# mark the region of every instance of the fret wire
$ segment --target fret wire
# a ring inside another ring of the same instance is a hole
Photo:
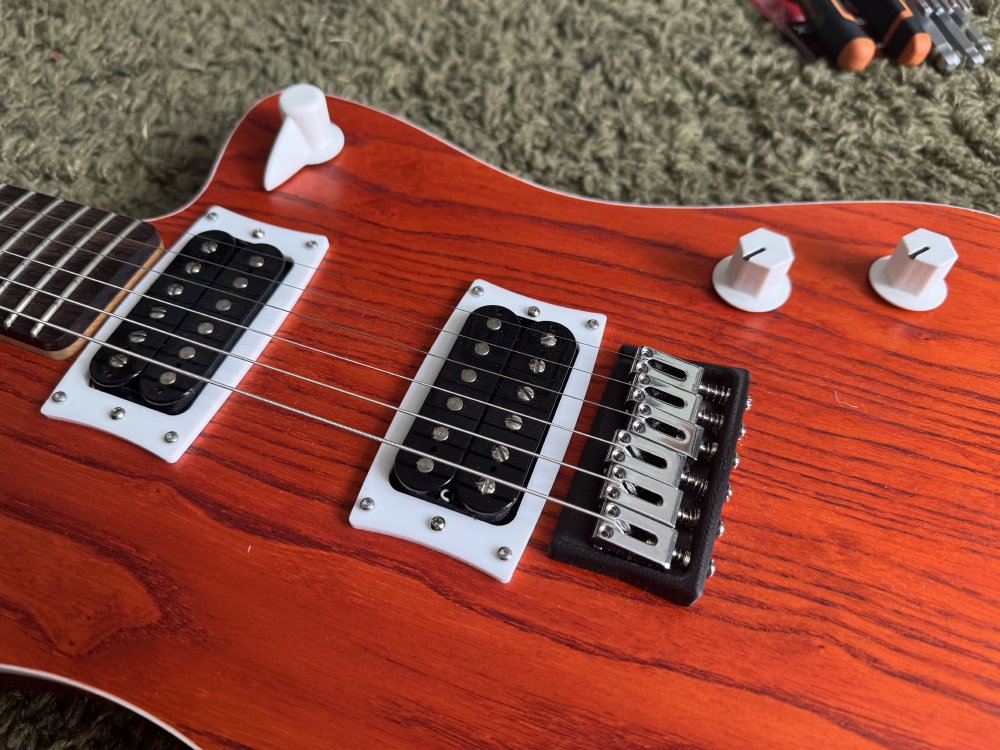
[[[36,290],[26,297],[18,307],[22,310],[57,272],[67,262],[92,238],[95,233],[117,216],[114,214],[108,214],[81,239],[69,246],[69,250],[62,256],[57,264],[51,268],[35,286]],[[19,314],[12,312],[4,321],[5,327],[9,329],[16,320]],[[37,336],[35,325],[30,333],[33,338]]]
[[[25,236],[31,228],[49,213],[53,209],[64,202],[60,199],[56,198],[13,234],[0,246],[0,254],[4,253],[21,237]],[[40,244],[27,255],[10,273],[8,279],[0,285],[0,298],[4,294],[13,279],[18,278],[42,252],[45,244]]]
[[[480,478],[485,478],[518,491],[587,515],[611,524],[616,528],[623,530],[622,521],[529,488],[451,461],[361,429],[319,415],[215,380],[211,378],[186,371],[181,368],[173,368],[177,373],[244,396],[372,441],[428,459]],[[92,336],[78,333],[59,325],[48,322],[48,326],[114,350],[127,356],[132,356],[152,364],[161,364],[154,359],[99,340]],[[347,394],[360,398],[368,398],[348,391]],[[0,311],[10,311],[0,303]],[[23,315],[27,319],[39,320],[33,316]],[[388,406],[391,411],[399,411],[394,407]],[[566,465],[575,470],[583,468]]]
[[[70,281],[63,291],[61,296],[70,297],[96,267],[105,260],[118,244],[140,224],[140,220],[133,220],[126,229],[116,235],[115,239],[106,245],[104,249],[90,261],[84,269]],[[30,334],[34,339],[44,326],[61,306],[63,300],[56,300],[41,317],[41,321],[31,328]],[[85,244],[85,240],[79,244]]]
[[[13,313],[4,320],[4,327],[9,329],[16,319],[19,313],[23,311],[36,295],[38,290],[43,287],[72,255],[65,253],[55,265],[49,265],[50,270],[45,273],[32,291],[23,298],[14,309]],[[72,225],[73,220],[81,216],[90,209],[82,205],[69,219],[45,238],[36,250],[41,252],[54,242]],[[35,259],[34,263],[41,263]]]
[[[7,208],[0,213],[0,220],[5,218],[29,198],[33,195],[38,194],[33,191],[28,190],[16,200],[13,203],[7,204]],[[5,183],[2,187],[8,187]]]
[[[233,323],[229,320],[199,310],[199,315],[216,321],[225,323],[262,336],[348,363],[366,369],[388,375],[409,382],[427,386],[445,393],[488,405],[490,403],[480,399],[457,393],[430,383],[338,354],[321,349],[275,334],[269,334],[251,327]],[[303,314],[293,313],[307,319],[356,333],[362,336],[375,339],[426,356],[440,359],[444,362],[457,362],[448,356],[437,355],[429,351],[425,352],[418,348],[405,346],[389,339],[384,339],[362,331],[332,323]],[[164,304],[189,313],[189,308],[170,301],[152,297],[147,294],[118,286],[109,282],[93,279],[97,283],[101,284],[140,298],[153,300],[158,304]],[[580,401],[584,404],[589,404],[600,410],[618,413],[631,418],[631,414],[627,411],[582,397],[564,394],[565,398]],[[528,385],[541,390],[557,393],[553,388],[516,379],[510,378],[514,383]],[[541,418],[511,409],[511,412],[526,419],[538,422],[545,422]],[[553,423],[555,427],[581,435],[585,433]],[[595,437],[592,439],[611,445],[615,444],[610,440]],[[162,277],[186,279],[154,271]],[[588,373],[594,377],[603,377],[607,380],[614,379],[594,373]],[[196,284],[209,290],[213,287],[203,284]],[[577,368],[569,367],[566,369],[588,372]],[[83,303],[70,301],[74,304],[89,307]],[[51,292],[40,290],[44,294],[54,296]],[[43,265],[50,265],[42,261],[34,261]],[[64,273],[76,275],[72,270]],[[626,381],[613,381],[632,385]],[[112,313],[108,313],[114,317],[120,317]],[[285,308],[274,307],[279,311]]]

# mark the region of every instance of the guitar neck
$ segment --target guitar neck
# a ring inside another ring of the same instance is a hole
[[[56,359],[63,359],[73,354],[104,317],[99,311],[111,309],[155,259],[161,246],[159,235],[153,226],[139,220],[28,190],[0,183],[0,335],[18,345]]]

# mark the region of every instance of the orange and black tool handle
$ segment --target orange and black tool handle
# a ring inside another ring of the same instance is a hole
[[[839,0],[799,0],[801,8],[814,29],[817,38],[824,50],[840,69],[852,71],[862,71],[874,57],[876,49],[875,43],[858,24],[857,19],[843,7]]]
[[[912,66],[921,64],[930,52],[932,45],[931,39],[905,0],[859,0],[854,6],[863,14],[869,33],[881,46],[887,56],[895,58],[900,64]]]

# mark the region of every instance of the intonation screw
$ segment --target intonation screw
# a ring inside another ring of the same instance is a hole
[[[218,214],[214,211],[210,211],[212,212],[207,213],[205,218],[209,221],[213,221],[213,222],[218,220]]]
[[[708,577],[713,577],[716,572],[716,565],[713,558],[709,565],[708,573]]]
[[[504,561],[509,561],[513,555],[512,550],[508,547],[504,546],[497,549],[497,556],[499,560]]]
[[[481,297],[486,292],[482,286],[476,285],[471,288],[470,292],[473,296],[477,297]]]
[[[732,468],[733,470],[737,469],[740,463],[740,459],[738,454],[734,452]]]
[[[591,330],[595,330],[600,327],[600,322],[596,319],[589,319],[586,324],[587,328]]]
[[[375,506],[374,500],[370,497],[365,497],[360,500],[359,504],[359,508],[364,511],[368,511],[372,510]]]
[[[714,458],[718,450],[718,442],[706,441],[702,443],[699,449],[699,457],[705,457],[710,460]]]
[[[67,395],[62,391],[57,391],[51,395],[51,400],[56,403],[64,403],[67,399]]]
[[[179,437],[177,432],[173,431],[169,431],[164,434],[163,439],[165,443],[170,444],[176,443]]]
[[[725,532],[725,528],[724,524],[720,519],[720,522],[717,531],[717,538],[722,536]]]
[[[744,412],[749,411],[752,405],[752,401],[751,397],[748,396],[746,400],[745,405]]]
[[[714,431],[718,431],[722,428],[724,421],[723,415],[710,413],[703,410],[700,410],[698,414],[698,420],[705,424]]]
[[[315,240],[309,240],[305,243],[305,247],[308,249],[316,249],[318,246],[318,242]]]
[[[708,486],[707,480],[703,478],[690,475],[685,472],[681,476],[681,481],[684,489],[695,493],[699,498],[707,492]]]
[[[691,559],[691,553],[687,550],[679,550],[675,548],[672,553],[671,557],[673,562],[678,563],[680,568],[686,569],[690,563]]]
[[[725,502],[729,502],[729,501],[733,495],[733,491],[731,486],[727,487],[726,495],[724,501]]]
[[[678,520],[689,527],[695,527],[700,520],[701,512],[700,508],[696,508],[689,509],[680,509],[678,512]]]
[[[537,318],[541,313],[540,309],[536,306],[532,305],[527,308],[526,311],[527,316],[533,318]]]
[[[265,232],[259,228],[255,228],[251,233],[252,237],[257,239],[261,239],[265,236]]]
[[[701,383],[698,387],[698,393],[719,404],[725,404],[728,400],[731,394],[731,389],[725,386],[721,386],[705,383]]]
[[[109,412],[109,417],[113,420],[120,420],[124,418],[126,414],[125,409],[121,407],[113,407]]]
[[[446,522],[444,518],[440,516],[435,516],[430,520],[429,525],[430,529],[434,531],[440,531],[444,529],[446,525]]]

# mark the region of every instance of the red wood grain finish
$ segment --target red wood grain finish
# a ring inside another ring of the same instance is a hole
[[[352,530],[346,518],[377,445],[235,394],[183,459],[171,466],[102,433],[44,418],[37,411],[67,366],[1,346],[0,661],[67,676],[130,700],[207,748],[637,746],[988,746],[1000,735],[998,552],[998,260],[1000,218],[953,208],[897,203],[856,203],[699,209],[620,206],[555,194],[499,172],[403,122],[354,103],[330,100],[348,145],[334,162],[305,170],[270,195],[258,186],[279,118],[274,97],[258,104],[237,129],[211,182],[192,205],[154,223],[169,244],[211,204],[332,239],[330,254],[295,310],[336,325],[289,316],[281,335],[412,377],[423,357],[366,334],[424,351],[475,276],[557,304],[608,313],[605,347],[648,343],[680,356],[749,368],[754,402],[716,556],[719,571],[695,608],[680,609],[627,585],[551,561],[545,552],[559,508],[548,507],[512,583],[504,586],[453,560],[394,538]],[[760,225],[789,235],[797,252],[791,301],[774,313],[753,316],[725,306],[710,288],[711,270],[743,234]],[[950,235],[959,254],[946,304],[931,313],[908,313],[881,302],[866,283],[869,264],[919,226]],[[382,435],[391,412],[255,367],[241,387]],[[275,341],[261,359],[396,404],[408,383]],[[599,400],[614,354],[602,352],[588,398]],[[553,494],[564,496],[572,476],[563,469]],[[567,461],[576,462],[583,440],[575,437]],[[588,428],[594,407],[585,407],[579,427]]]

